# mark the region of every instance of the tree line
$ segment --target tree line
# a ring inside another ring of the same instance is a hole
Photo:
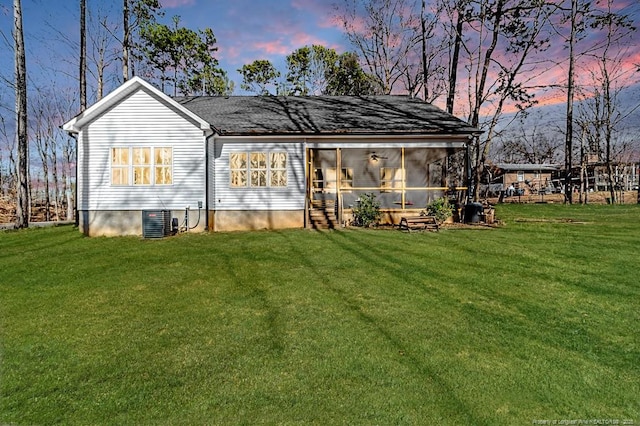
[[[471,195],[478,200],[484,171],[493,158],[503,156],[519,161],[565,161],[567,189],[579,180],[589,159],[596,158],[608,166],[612,201],[615,197],[612,166],[620,157],[620,124],[633,110],[624,110],[618,100],[625,87],[636,80],[637,67],[630,71],[625,62],[636,30],[630,13],[614,0],[339,0],[332,13],[349,41],[352,50],[341,53],[321,45],[302,46],[287,55],[284,70],[262,57],[239,68],[241,90],[263,96],[356,95],[405,94],[439,104],[484,132],[472,142],[472,166]],[[159,0],[122,0],[121,6],[101,2],[88,11],[86,0],[79,0],[79,41],[50,26],[59,43],[65,45],[78,71],[69,75],[68,81],[76,81],[77,89],[46,84],[27,88],[28,75],[25,67],[21,0],[14,0],[13,48],[16,56],[15,79],[4,83],[15,91],[15,121],[6,118],[7,106],[2,109],[0,132],[4,145],[0,151],[0,196],[17,199],[18,226],[27,226],[33,195],[45,205],[46,218],[69,218],[75,162],[75,141],[60,131],[59,124],[102,97],[106,88],[138,75],[152,82],[167,94],[178,96],[234,94],[236,87],[216,60],[217,41],[212,28],[192,29],[184,27],[179,16],[172,17],[169,24],[162,23],[165,12]],[[518,124],[551,90],[564,96],[566,123],[557,130],[564,141],[561,145],[556,138],[535,136],[530,128],[518,133]],[[552,72],[561,76],[551,85],[547,81]],[[29,162],[36,164],[38,172],[29,174]],[[566,191],[567,202],[573,202],[571,191]],[[578,165],[580,176],[571,175]]]

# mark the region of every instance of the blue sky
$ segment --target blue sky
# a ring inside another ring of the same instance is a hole
[[[341,0],[161,0],[165,11],[164,22],[169,23],[173,16],[179,15],[183,26],[193,29],[211,27],[217,38],[218,52],[216,56],[221,66],[235,83],[238,94],[241,78],[236,69],[257,59],[270,59],[278,68],[283,69],[286,55],[305,45],[321,44],[341,52],[352,50],[335,16],[333,4]],[[77,62],[77,51],[64,42],[65,38],[78,42],[79,0],[22,0],[28,68],[33,84],[46,85],[55,80],[58,84],[76,88]],[[13,77],[13,59],[11,34],[12,20],[12,0],[0,0],[0,77],[10,81]],[[115,24],[121,26],[122,0],[87,0],[90,14],[106,13]],[[553,43],[548,55],[559,58],[559,66],[545,73],[541,84],[561,82],[566,76],[566,65],[561,63],[567,53],[563,43]],[[616,7],[633,16],[636,26],[640,26],[640,0],[615,0]],[[640,32],[637,32],[628,55],[628,63],[640,63]],[[11,94],[7,85],[0,80],[0,107],[8,105],[12,107]],[[107,92],[117,85],[120,71],[111,73],[115,77],[107,83]],[[599,37],[598,33],[590,32],[587,37]],[[116,36],[122,32],[118,28]]]
[[[268,59],[278,66],[282,66],[286,55],[305,45],[318,44],[334,48],[339,52],[349,50],[347,41],[339,25],[335,22],[332,2],[320,0],[160,0],[166,13],[162,21],[169,23],[173,16],[179,15],[183,26],[193,29],[212,28],[217,39],[218,52],[216,56],[238,90],[241,78],[236,69],[257,59]],[[65,37],[78,41],[79,0],[22,0],[25,38],[28,71],[36,77],[48,77],[61,70],[71,73],[75,72],[74,51],[61,40]],[[12,0],[0,0],[0,29],[4,38],[0,39],[0,76],[11,79],[13,71],[13,59],[11,34],[12,18]],[[98,9],[107,14],[120,26],[122,0],[87,0],[88,8],[94,12]]]

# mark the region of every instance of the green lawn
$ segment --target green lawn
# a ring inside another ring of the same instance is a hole
[[[640,246],[640,206],[503,205],[496,211],[505,226],[495,229],[445,229],[438,233],[405,233],[389,230],[289,231],[185,235],[159,240],[132,238],[85,238],[71,226],[0,233],[0,424],[373,424],[530,425],[540,420],[633,421],[640,425],[640,288],[638,250]]]

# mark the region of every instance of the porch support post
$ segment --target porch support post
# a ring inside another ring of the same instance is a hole
[[[470,157],[470,146],[471,140],[466,145],[465,156],[467,180],[467,195],[465,203],[471,202],[472,193],[473,195],[472,180],[471,162]]]
[[[402,175],[401,198],[401,209],[403,210],[405,209],[406,195],[406,181],[405,158],[405,148],[401,146],[401,171]]]
[[[313,164],[314,160],[314,149],[306,147],[307,163],[305,169],[306,180],[307,184],[306,191],[305,207],[304,218],[304,226],[306,229],[309,225],[309,220],[312,197],[313,197],[313,181],[315,177],[314,174]]]
[[[336,202],[338,222],[340,224],[342,224],[343,217],[342,210],[341,183],[342,172],[341,161],[341,148],[336,148]]]

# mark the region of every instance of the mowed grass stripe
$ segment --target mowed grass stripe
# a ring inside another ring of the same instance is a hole
[[[537,419],[640,419],[637,397],[640,392],[640,294],[635,261],[640,241],[639,208],[635,206],[504,205],[497,208],[505,226],[495,229],[446,229],[438,233],[404,233],[388,230],[346,230],[334,232],[287,231],[186,235],[160,240],[133,238],[86,238],[70,227],[0,233],[0,351],[0,423],[25,424],[264,424],[528,424]]]

